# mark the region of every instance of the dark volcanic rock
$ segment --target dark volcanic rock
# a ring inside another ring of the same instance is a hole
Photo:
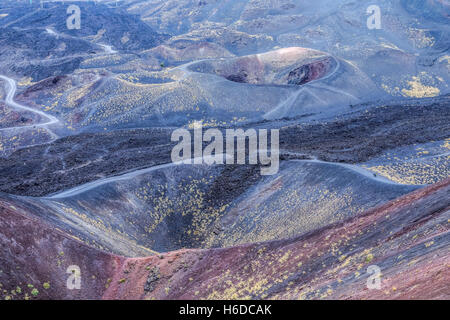
[[[115,175],[128,170],[151,166],[170,162],[171,147],[170,142],[170,130],[161,130],[155,129],[141,130],[134,130],[120,131],[96,134],[83,134],[60,139],[49,145],[43,145],[19,150],[10,157],[0,159],[0,180],[3,180],[3,191],[14,194],[18,194],[38,196],[49,194],[94,180],[100,177]],[[23,161],[16,161],[19,157]]]
[[[170,162],[170,154],[174,144],[170,142],[171,129],[136,129],[94,134],[84,134],[63,138],[49,145],[44,145],[18,150],[9,157],[0,159],[0,191],[21,195],[40,196],[53,193],[103,177],[113,176],[131,170]],[[378,155],[382,152],[396,147],[447,139],[450,131],[450,118],[449,97],[445,96],[422,104],[382,106],[371,109],[367,113],[365,109],[326,123],[294,125],[283,127],[280,131],[280,146],[282,153],[291,154],[284,159],[298,159],[316,157],[324,161],[355,163],[364,162]],[[232,187],[244,183],[240,181],[224,181],[221,191],[229,188],[230,195],[239,188]],[[250,167],[248,181],[253,180],[254,174],[258,175],[259,169]],[[230,172],[248,170],[247,167],[226,167]]]
[[[316,123],[288,126],[280,130],[280,149],[306,155],[315,156],[325,161],[354,163],[363,162],[368,160],[384,151],[402,146],[448,139],[450,130],[450,96],[446,96],[427,103],[417,104],[386,105],[344,116],[325,123]]]
[[[147,293],[151,292],[155,289],[156,285],[156,283],[160,278],[160,272],[158,267],[153,267],[150,271],[144,287],[144,291]]]

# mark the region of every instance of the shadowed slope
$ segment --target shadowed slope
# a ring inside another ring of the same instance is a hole
[[[283,163],[277,176],[261,178],[257,167],[237,166],[233,168],[221,166],[166,164],[88,183],[46,198],[7,196],[10,201],[27,208],[28,212],[80,239],[86,244],[109,252],[131,257],[150,255],[154,251],[165,252],[183,248],[200,248],[221,247],[293,237],[315,230],[356,215],[367,209],[415,190],[418,186],[398,185],[376,177],[358,167],[311,161],[288,161]]]

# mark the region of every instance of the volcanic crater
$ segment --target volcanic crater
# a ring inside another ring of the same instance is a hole
[[[193,64],[189,66],[189,70],[202,73],[215,74],[234,82],[261,85],[302,85],[325,77],[330,74],[336,69],[338,62],[331,56],[325,53],[310,49],[298,47],[291,47],[267,52],[265,53],[234,58],[228,58],[204,60]]]

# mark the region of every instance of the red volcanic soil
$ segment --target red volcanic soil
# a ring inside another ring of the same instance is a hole
[[[107,299],[212,299],[243,299],[247,298],[292,299],[450,299],[450,248],[448,244],[450,179],[442,183],[420,190],[379,207],[350,220],[293,239],[240,246],[231,248],[206,250],[182,250],[159,257],[128,259],[122,267],[122,273],[115,276],[113,283],[103,297]],[[369,265],[378,265],[382,272],[380,290],[369,290],[366,285],[368,277],[366,270]],[[145,292],[145,286],[152,291]]]
[[[2,249],[0,280],[7,292],[19,285],[30,283],[37,287],[42,288],[42,283],[49,281],[52,287],[48,290],[42,289],[37,298],[165,299],[424,299],[450,299],[450,248],[449,244],[450,194],[450,179],[438,184],[419,190],[366,212],[352,219],[291,239],[238,246],[230,248],[181,250],[145,258],[122,258],[92,249],[62,233],[29,217],[27,213],[5,201],[0,202],[0,245]],[[78,264],[82,270],[83,281],[81,290],[70,291],[65,287],[66,269],[69,264]],[[369,275],[367,268],[372,265],[378,266],[381,270],[381,288],[369,290],[366,285]]]
[[[0,281],[1,286],[0,299],[93,299],[101,297],[108,280],[125,259],[89,247],[59,230],[43,223],[22,210],[19,206],[8,203],[0,199]],[[72,265],[76,265],[81,268],[81,290],[68,290],[66,284],[70,274],[66,273],[67,268]],[[37,288],[37,292],[32,290]]]
[[[287,78],[287,84],[302,85],[312,81],[317,80],[327,75],[330,71],[332,67],[333,62],[330,57],[325,59],[316,61],[293,70],[289,74]]]
[[[191,71],[215,74],[234,82],[261,85],[302,85],[312,81],[320,79],[328,75],[332,74],[338,62],[332,57],[324,53],[310,49],[295,47],[270,51],[265,53],[234,58],[215,60],[201,61],[190,66]]]

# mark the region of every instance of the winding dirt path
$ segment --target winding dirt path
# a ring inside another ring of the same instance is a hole
[[[116,176],[95,180],[87,183],[43,198],[52,199],[61,199],[77,195],[95,188],[104,184],[132,179],[139,175],[148,173],[153,171],[165,169],[178,165],[183,165],[183,162],[177,162],[175,163],[167,163],[143,169],[136,170]],[[408,186],[408,185],[395,182],[378,175],[374,175],[374,173],[359,166],[355,165],[340,163],[328,162],[317,160],[289,160],[294,162],[309,163],[316,163],[346,168],[364,177],[382,183],[403,186]],[[221,155],[227,157],[226,153]]]
[[[15,131],[27,129],[33,129],[41,127],[46,129],[52,137],[53,141],[57,139],[58,137],[52,130],[48,128],[51,124],[52,125],[60,123],[59,119],[42,111],[31,108],[20,104],[14,101],[14,97],[17,89],[16,82],[12,79],[4,75],[0,75],[0,79],[6,81],[5,88],[7,92],[5,103],[9,106],[13,108],[28,111],[37,114],[48,121],[42,123],[23,126],[13,127],[4,128],[0,129],[0,132],[5,131]]]

